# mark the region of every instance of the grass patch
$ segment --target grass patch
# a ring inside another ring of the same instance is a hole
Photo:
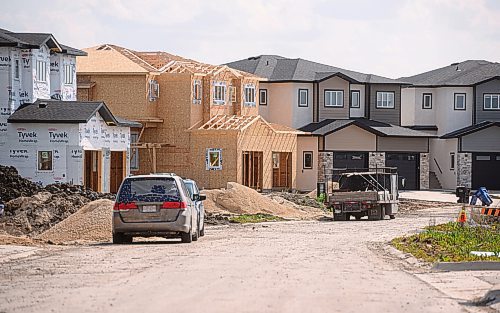
[[[237,216],[232,217],[228,220],[233,223],[242,223],[240,224],[249,223],[255,223],[268,222],[283,221],[284,219],[280,217],[268,214],[259,213],[257,214],[245,214]]]
[[[451,222],[450,223],[426,227],[425,231],[421,233],[409,236],[395,238],[390,242],[394,247],[400,250],[413,255],[417,258],[430,262],[450,262],[473,261],[487,260],[494,261],[500,261],[500,257],[484,257],[471,255],[470,251],[486,251],[500,253],[500,225],[493,225],[487,228],[483,227],[477,227],[461,226],[457,223]]]

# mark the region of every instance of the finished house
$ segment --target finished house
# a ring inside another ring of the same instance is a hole
[[[187,59],[164,52],[140,52],[109,44],[84,49],[89,55],[85,58],[80,58],[77,63],[78,93],[79,100],[104,101],[113,113],[141,123],[141,127],[132,129],[132,146],[131,167],[132,173],[171,172],[197,180],[202,187],[209,188],[225,187],[227,182],[234,181],[259,190],[270,189],[296,189],[297,136],[303,133],[287,126],[267,122],[259,113],[258,89],[263,79],[256,75],[233,69],[227,66],[216,66]]]
[[[405,82],[370,74],[365,74],[301,59],[291,59],[273,55],[262,55],[226,64],[235,69],[249,72],[268,79],[260,84],[259,93],[259,112],[266,120],[298,129],[307,133],[298,136],[298,157],[297,188],[304,190],[316,189],[316,181],[323,182],[329,178],[334,168],[398,167],[400,179],[400,187],[407,189],[427,189],[429,185],[429,140],[436,135],[418,130],[402,127],[401,89]]]
[[[435,188],[453,189],[457,186],[466,186],[474,188],[478,188],[483,186],[493,190],[500,190],[500,64],[479,60],[469,60],[460,63],[456,63],[434,70],[402,79],[413,84],[402,89],[403,115],[402,124],[415,129],[420,129],[439,136],[430,140],[430,169],[437,179]]]
[[[76,69],[76,56],[86,56],[85,52],[60,44],[51,34],[41,33],[19,33],[0,29],[0,164],[14,166],[22,176],[40,184],[65,183],[84,185],[97,191],[116,192],[121,181],[121,177],[128,175],[128,153],[130,145],[130,126],[141,126],[112,115],[103,102],[77,102]]]

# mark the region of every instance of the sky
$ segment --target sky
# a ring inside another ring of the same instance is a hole
[[[482,59],[500,63],[500,0],[240,0],[73,0],[31,0],[15,1],[9,0],[2,3],[0,14],[0,27],[16,32],[51,32],[59,42],[77,48],[84,48],[106,43],[114,44],[138,51],[164,51],[206,63],[220,64],[264,54],[274,54],[292,58],[301,58],[352,70],[394,78],[409,76],[469,59]]]

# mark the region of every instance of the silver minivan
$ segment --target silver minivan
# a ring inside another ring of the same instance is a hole
[[[131,243],[134,237],[150,237],[181,238],[182,243],[187,243],[198,240],[200,233],[197,208],[195,202],[191,199],[190,194],[182,179],[174,174],[152,174],[127,177],[120,186],[113,209],[112,227],[113,237],[113,243]]]

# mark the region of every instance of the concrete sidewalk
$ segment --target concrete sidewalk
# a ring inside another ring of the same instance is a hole
[[[400,198],[407,199],[430,201],[442,202],[457,203],[457,198],[454,192],[440,191],[433,191],[421,190],[419,191],[400,191]],[[489,207],[500,207],[500,199],[496,198],[493,198],[493,204]],[[493,196],[498,196],[497,194]]]

